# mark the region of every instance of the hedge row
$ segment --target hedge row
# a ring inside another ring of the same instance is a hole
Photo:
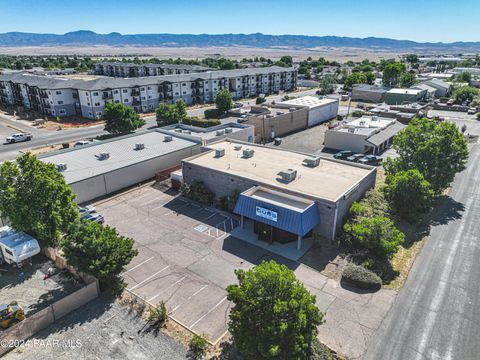
[[[211,109],[208,109],[204,111],[204,115],[206,119],[218,118],[223,115],[221,111],[215,108]]]
[[[382,286],[382,281],[380,277],[371,271],[361,266],[352,263],[348,263],[344,269],[342,276],[342,280],[350,284],[359,288],[366,289],[378,289]]]
[[[207,120],[201,119],[197,117],[186,117],[182,122],[183,124],[190,125],[198,127],[206,128],[222,124],[219,120]]]

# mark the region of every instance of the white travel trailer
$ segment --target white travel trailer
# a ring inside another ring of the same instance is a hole
[[[34,238],[22,232],[18,232],[8,226],[0,227],[0,264],[4,262],[17,265],[40,252],[40,247],[38,241]]]

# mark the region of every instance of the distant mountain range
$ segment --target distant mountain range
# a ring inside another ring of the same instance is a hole
[[[277,35],[270,35],[258,33],[252,34],[221,34],[217,35],[205,34],[141,34],[123,35],[119,33],[100,34],[90,31],[81,30],[62,34],[46,34],[15,32],[11,32],[0,34],[0,46],[7,47],[36,46],[93,46],[98,45],[118,47],[135,46],[168,47],[232,47],[236,46],[268,48],[281,48],[300,49],[322,47],[351,48],[387,50],[399,51],[480,51],[480,42],[427,43],[422,43],[414,41],[372,37],[364,38],[358,38],[331,36]]]

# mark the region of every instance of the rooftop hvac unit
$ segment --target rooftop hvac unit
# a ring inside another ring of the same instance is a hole
[[[254,151],[255,150],[251,149],[248,148],[243,150],[243,157],[245,158],[249,158],[253,157],[254,153]]]
[[[215,157],[218,158],[223,157],[225,154],[225,149],[223,148],[217,148],[215,151]]]
[[[277,116],[284,114],[282,112],[278,111],[276,113]]]
[[[232,133],[233,129],[231,128],[226,128],[225,130],[225,134],[230,133]]]
[[[165,135],[164,138],[164,142],[171,142],[173,139],[171,135]]]
[[[145,147],[146,146],[142,143],[136,143],[134,149],[137,150],[143,150]]]
[[[312,158],[308,158],[304,159],[303,163],[305,166],[313,168],[313,167],[317,167],[320,163],[320,157],[314,157]]]
[[[241,150],[242,149],[242,145],[234,145],[234,150],[237,151]]]
[[[175,132],[180,133],[182,133],[182,129],[175,129]]]
[[[183,134],[191,134],[191,131],[189,130],[185,130],[184,129]]]
[[[266,118],[273,118],[274,116],[270,114],[268,114],[267,113]]]
[[[58,164],[57,165],[57,169],[59,172],[63,172],[63,171],[67,170],[67,164],[65,163],[60,163]]]
[[[223,130],[217,130],[215,133],[216,136],[221,136],[225,134],[225,131]]]
[[[363,120],[359,122],[360,127],[361,126],[365,126],[365,120],[364,122]]]
[[[278,173],[282,180],[289,182],[295,180],[297,173],[297,171],[293,169],[288,169]]]
[[[109,159],[110,155],[110,154],[106,152],[103,152],[97,155],[97,157],[98,160],[104,160]]]
[[[355,128],[348,128],[348,132],[351,133],[355,133]]]
[[[289,108],[290,113],[291,112],[293,112],[297,109],[295,108],[291,108],[293,107]]]
[[[371,119],[373,121],[377,121],[378,119],[378,117],[376,116],[372,116]]]

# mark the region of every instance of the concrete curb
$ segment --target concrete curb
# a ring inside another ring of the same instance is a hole
[[[6,125],[6,126],[20,132],[24,132],[24,130],[13,125],[7,124]]]

